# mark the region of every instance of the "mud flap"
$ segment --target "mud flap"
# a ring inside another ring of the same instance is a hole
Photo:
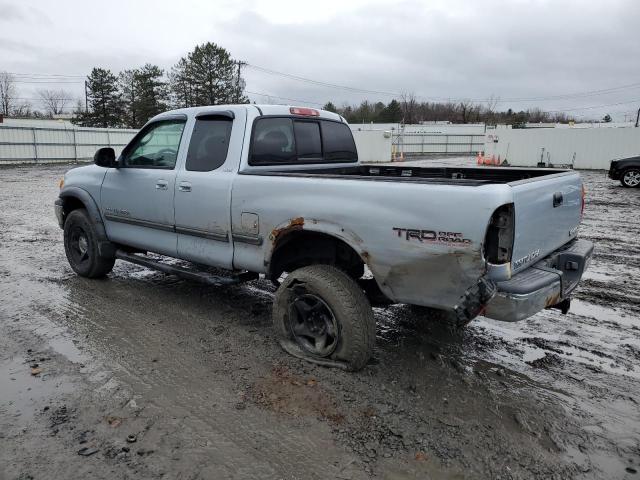
[[[456,316],[456,321],[458,325],[465,325],[483,312],[487,303],[496,295],[497,288],[495,283],[482,277],[474,286],[465,291],[460,300],[460,303],[453,308]]]
[[[347,364],[339,361],[316,357],[306,352],[302,349],[294,342],[290,340],[280,340],[279,342],[284,351],[297,358],[317,364],[323,366],[333,368],[339,368],[344,370],[348,370]]]

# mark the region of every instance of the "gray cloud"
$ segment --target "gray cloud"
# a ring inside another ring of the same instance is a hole
[[[422,99],[485,99],[491,94],[502,98],[501,108],[568,109],[640,99],[640,88],[622,90],[603,95],[538,102],[505,100],[512,98],[544,97],[613,87],[635,83],[640,77],[640,45],[636,30],[640,17],[640,3],[630,0],[611,0],[605,4],[594,1],[487,0],[483,1],[409,1],[353,7],[330,7],[324,15],[304,11],[304,4],[290,3],[294,11],[279,7],[289,20],[278,19],[278,2],[270,2],[274,13],[258,2],[227,2],[219,4],[186,2],[180,8],[166,1],[126,3],[114,2],[99,19],[89,12],[83,2],[67,0],[48,10],[31,1],[31,7],[44,15],[39,22],[33,12],[9,7],[14,19],[7,30],[14,43],[30,42],[3,59],[2,70],[28,72],[86,74],[94,64],[117,70],[153,61],[167,69],[196,44],[211,40],[229,49],[235,57],[256,65],[322,81],[372,90],[414,93]],[[356,102],[363,99],[389,101],[390,95],[368,95],[304,83],[246,68],[247,90],[318,102]],[[627,104],[596,109],[577,110],[573,113],[597,117],[608,112],[619,117],[640,105]],[[0,39],[0,51],[13,49]],[[79,96],[82,86],[72,86]],[[52,42],[51,35],[58,33],[58,39]]]

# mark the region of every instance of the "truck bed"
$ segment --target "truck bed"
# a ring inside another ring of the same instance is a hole
[[[459,185],[471,185],[504,184],[554,175],[567,174],[571,170],[548,168],[489,167],[425,167],[360,165],[352,167],[324,168],[305,168],[290,170],[267,170],[240,172],[254,175],[337,178],[345,178],[362,180],[379,181],[429,183]]]

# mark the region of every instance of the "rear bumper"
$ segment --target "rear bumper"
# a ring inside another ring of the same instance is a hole
[[[531,316],[545,308],[553,307],[570,298],[571,293],[575,289],[588,265],[593,253],[593,243],[587,240],[577,239],[565,245],[531,267],[517,274],[507,281],[497,283],[497,293],[487,305],[484,315],[491,318],[503,321],[518,321]]]

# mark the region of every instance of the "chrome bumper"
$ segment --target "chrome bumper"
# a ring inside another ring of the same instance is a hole
[[[503,321],[518,321],[531,316],[545,308],[550,308],[556,306],[570,297],[571,292],[575,289],[588,265],[593,253],[593,243],[586,240],[579,239],[571,242],[551,254],[531,267],[513,276],[510,280],[497,283],[497,292],[493,299],[487,304],[484,314],[487,317]]]
[[[63,203],[61,199],[57,199],[54,203],[54,209],[57,221],[60,228],[63,229],[64,227],[64,216]]]

